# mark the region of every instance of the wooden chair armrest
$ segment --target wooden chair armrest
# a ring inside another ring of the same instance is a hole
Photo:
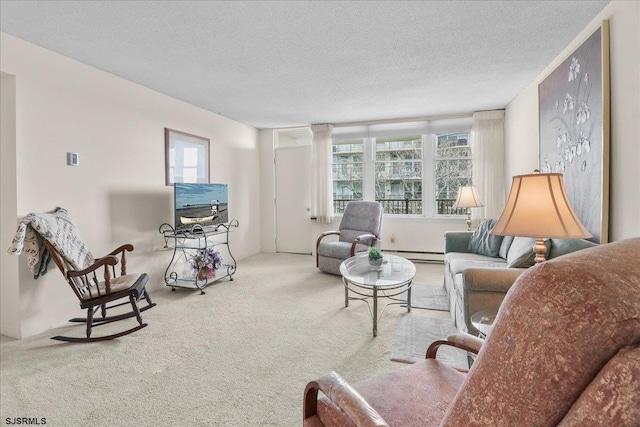
[[[67,270],[67,277],[75,277],[84,276],[96,270],[102,266],[107,266],[109,265],[113,266],[118,264],[118,258],[112,255],[111,255],[96,259],[94,263],[90,266],[82,270]]]
[[[468,347],[475,349],[472,353],[478,354],[484,342],[484,340],[476,336],[463,332],[457,332],[452,334],[447,337],[447,341],[453,342]]]
[[[465,333],[460,332],[449,335],[446,340],[439,340],[432,343],[427,350],[425,358],[435,359],[438,348],[443,345],[449,345],[466,351],[474,354],[478,354],[483,343],[481,339]]]
[[[330,235],[340,235],[340,231],[332,230],[334,231],[328,231],[324,232],[319,236],[317,240],[316,247],[318,247],[322,239]]]
[[[319,261],[318,248],[323,238],[330,235],[340,235],[340,231],[337,231],[333,230],[335,231],[331,231],[323,232],[318,238],[316,244],[316,267],[319,267]]]
[[[371,246],[375,245],[378,239],[378,237],[372,234],[368,233],[366,234],[362,234],[355,238],[352,244],[351,249],[350,256],[354,256],[356,247],[359,244],[365,244],[369,246]],[[365,239],[369,241],[369,243],[364,243]]]
[[[121,269],[121,275],[126,275],[127,260],[125,254],[126,251],[130,252],[134,250],[133,244],[124,244],[111,252],[106,257],[112,256],[116,256],[121,253],[120,259]],[[101,258],[97,258],[96,260],[103,259]],[[115,277],[115,270],[114,275]]]
[[[110,253],[107,255],[116,255],[120,253],[125,251],[125,250],[130,252],[133,251],[134,248],[132,244],[125,244],[114,250]]]
[[[317,397],[318,391],[322,391],[326,397],[330,400],[337,406],[352,420],[355,425],[363,427],[389,427],[388,423],[383,419],[375,409],[371,407],[361,395],[349,384],[335,372],[332,371],[316,381],[309,382],[305,388],[303,408],[303,420],[317,415]]]

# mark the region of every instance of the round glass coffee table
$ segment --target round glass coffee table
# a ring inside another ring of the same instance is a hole
[[[407,304],[407,312],[411,312],[411,288],[416,269],[412,262],[399,256],[391,255],[384,255],[382,266],[370,266],[367,252],[345,260],[340,266],[340,270],[345,288],[345,307],[349,307],[349,300],[359,300],[367,303],[373,320],[373,337],[377,336],[377,324],[379,319],[387,306],[394,304]],[[385,298],[392,300],[383,307],[382,311],[378,315],[378,298]],[[406,292],[406,299],[397,297]],[[369,303],[370,298],[373,302],[373,308]]]

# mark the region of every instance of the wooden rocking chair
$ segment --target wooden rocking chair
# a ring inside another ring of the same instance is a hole
[[[72,269],[69,264],[49,241],[45,239],[44,243],[52,258],[80,301],[80,307],[87,310],[87,318],[71,318],[69,322],[86,322],[86,338],[79,337],[55,336],[51,339],[70,342],[85,342],[109,340],[129,334],[148,326],[142,320],[140,313],[156,305],[151,300],[146,289],[146,284],[149,278],[147,274],[126,274],[126,251],[133,251],[133,245],[125,244],[104,257],[96,259],[90,266],[81,270]],[[127,330],[109,335],[97,337],[91,337],[92,327],[106,324],[135,316],[139,325]],[[131,312],[111,316],[107,316],[107,309],[118,307],[130,303],[132,307]],[[107,303],[127,297],[128,301],[112,305],[107,307]],[[147,301],[147,305],[142,308],[138,308],[137,302],[143,298]],[[97,273],[104,266],[103,281],[99,281]],[[117,278],[115,266],[120,263],[120,274]],[[99,308],[101,312],[101,317],[93,318]]]

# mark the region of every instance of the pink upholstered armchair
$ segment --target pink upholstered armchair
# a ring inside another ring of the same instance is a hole
[[[334,372],[306,385],[303,407],[304,426],[498,426],[640,426],[640,262],[640,237],[583,250],[536,266],[523,273],[508,293],[499,311],[492,333],[481,346],[477,359],[467,375],[432,358],[438,344],[432,346],[425,360],[351,386]],[[476,339],[455,334],[448,343],[470,351],[479,347]],[[324,396],[317,399],[319,390]]]

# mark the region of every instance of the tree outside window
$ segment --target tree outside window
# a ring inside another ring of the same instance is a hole
[[[452,133],[437,135],[437,143],[435,165],[436,170],[435,175],[435,190],[437,209],[438,215],[464,214],[464,209],[455,210],[451,207],[455,201],[458,191],[461,186],[472,185],[472,165],[471,148],[469,144],[469,133]]]

